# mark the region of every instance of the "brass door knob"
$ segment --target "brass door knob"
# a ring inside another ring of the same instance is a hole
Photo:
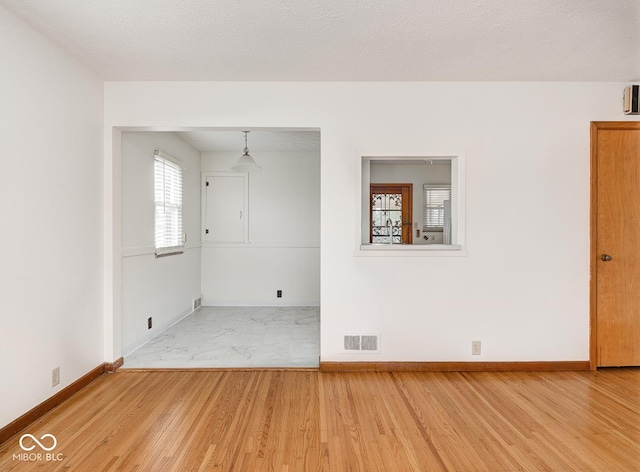
[[[607,254],[602,254],[600,259],[604,262],[607,262],[612,260],[612,256],[611,256]]]

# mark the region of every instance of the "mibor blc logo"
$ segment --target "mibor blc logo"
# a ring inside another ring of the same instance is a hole
[[[64,457],[63,454],[50,452],[57,448],[57,440],[55,436],[51,434],[45,434],[38,439],[31,434],[25,434],[20,437],[19,443],[20,447],[24,452],[16,454],[13,454],[13,460],[18,460],[26,462],[42,461],[53,462],[63,461]],[[40,452],[41,450],[46,452]]]

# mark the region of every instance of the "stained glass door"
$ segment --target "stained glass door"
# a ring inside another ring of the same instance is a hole
[[[412,184],[370,184],[370,207],[371,211],[370,228],[370,242],[374,244],[412,244]]]

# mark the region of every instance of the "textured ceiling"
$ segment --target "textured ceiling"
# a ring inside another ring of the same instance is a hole
[[[640,81],[640,0],[214,0],[0,0],[1,4],[33,26],[106,80],[353,81],[512,81]]]
[[[248,136],[248,147],[250,151],[267,152],[271,151],[288,152],[320,152],[320,131],[294,130],[251,130]],[[244,134],[240,131],[220,131],[209,130],[205,131],[187,131],[174,133],[201,152],[215,151],[219,152],[226,151],[237,152],[240,156],[244,147]]]

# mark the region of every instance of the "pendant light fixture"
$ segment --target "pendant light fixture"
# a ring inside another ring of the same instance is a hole
[[[261,170],[261,166],[257,164],[252,156],[250,156],[249,151],[247,144],[247,134],[251,131],[243,131],[244,135],[245,143],[244,153],[239,159],[236,164],[232,168],[232,170],[238,172],[253,172]]]

